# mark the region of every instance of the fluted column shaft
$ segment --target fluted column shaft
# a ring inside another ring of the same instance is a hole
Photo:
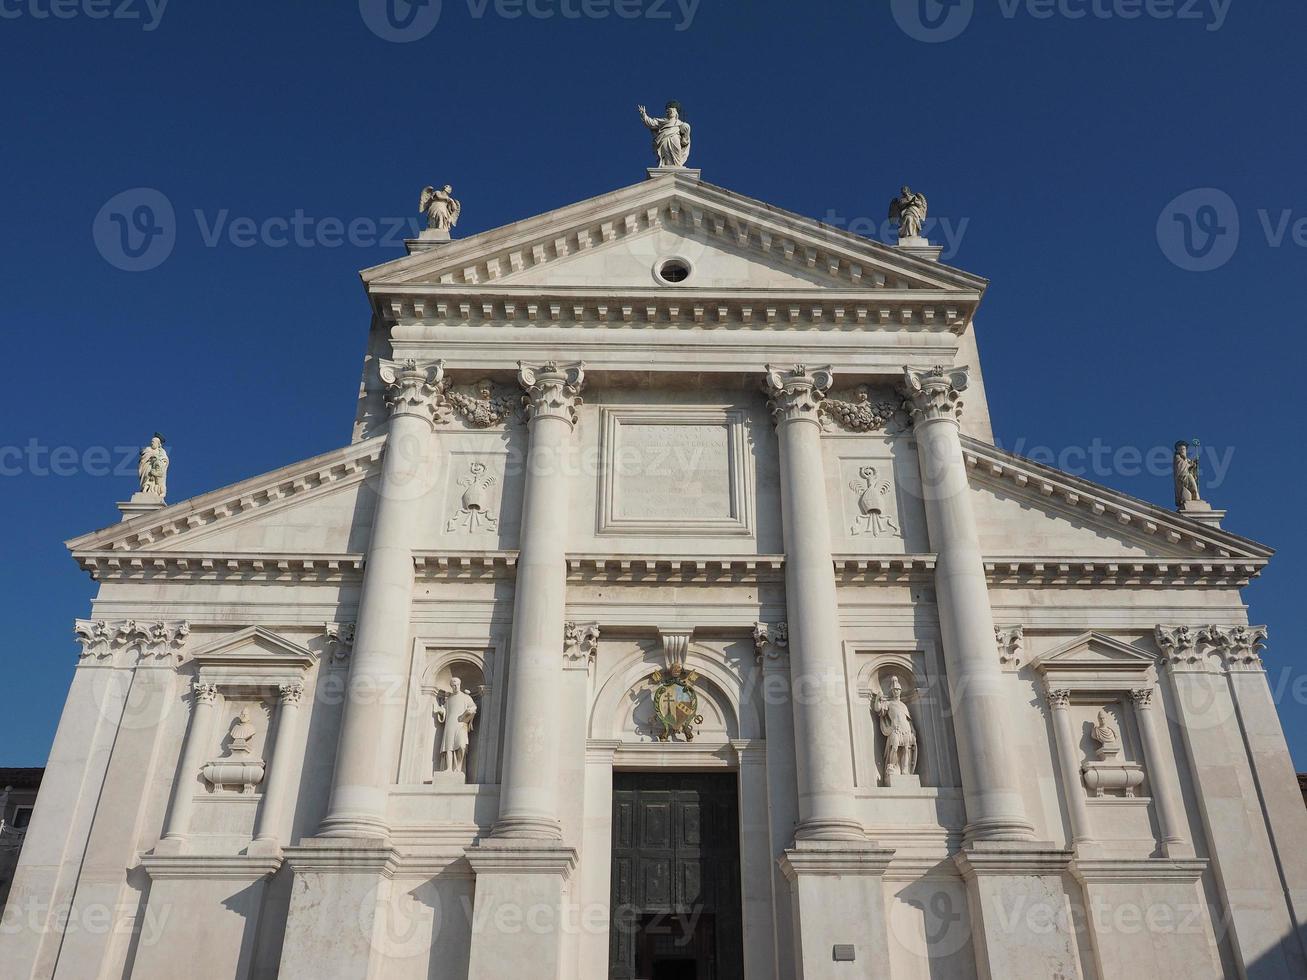
[[[968,840],[1032,840],[1035,833],[1025,814],[1019,787],[1019,771],[1003,726],[1009,710],[1002,694],[1003,677],[995,648],[993,617],[962,451],[958,421],[961,405],[958,394],[968,386],[965,368],[905,372],[906,391],[911,402],[930,544],[936,555],[936,598],[968,821],[965,834]]]
[[[289,843],[290,832],[286,824],[289,814],[287,803],[300,770],[291,757],[299,725],[299,707],[304,688],[301,682],[281,684],[276,734],[272,750],[271,770],[267,779],[254,833],[254,842],[258,845],[274,848]]]
[[[388,788],[394,779],[402,725],[407,677],[409,629],[414,575],[412,532],[419,522],[423,496],[432,483],[433,425],[443,411],[443,362],[421,365],[410,360],[402,363],[382,362],[381,370],[391,414],[371,538],[366,555],[355,636],[328,811],[320,832],[324,836],[387,838],[389,833],[386,815]]]
[[[566,591],[566,554],[569,500],[568,465],[584,374],[581,364],[563,367],[551,363],[538,370],[520,365],[519,380],[526,392],[529,436],[510,653],[499,821],[493,831],[495,837],[562,839],[558,797],[560,723],[554,713],[561,694]]]
[[[797,367],[790,372],[767,368],[766,385],[778,432],[787,608],[799,808],[798,839],[864,840],[866,836],[855,807],[852,741],[848,717],[848,700],[832,554],[818,406],[832,382],[831,372]]]
[[[197,682],[192,685],[194,706],[184,742],[179,774],[174,786],[163,838],[178,843],[185,840],[193,809],[198,777],[205,760],[209,740],[213,731],[213,721],[218,692],[215,685]]]

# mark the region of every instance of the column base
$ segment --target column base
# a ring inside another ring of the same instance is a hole
[[[563,980],[566,885],[578,859],[575,848],[543,842],[490,839],[467,849],[465,855],[476,877],[468,980],[502,980],[506,977],[529,976],[536,980]]]
[[[317,837],[337,839],[363,839],[371,841],[389,841],[390,829],[386,821],[372,817],[356,815],[336,817],[327,817],[320,826]]]
[[[554,841],[562,841],[561,822],[553,818],[529,816],[506,817],[502,817],[495,823],[491,835],[492,839]]]
[[[141,940],[132,975],[147,980],[167,980],[178,975],[181,964],[194,962],[197,950],[203,951],[205,974],[216,976],[246,977],[252,974],[254,949],[267,878],[280,868],[281,859],[240,856],[170,855],[154,853],[142,857],[142,864],[151,881],[148,903],[141,921]]]
[[[894,851],[864,839],[861,843],[832,841],[796,840],[794,847],[786,850],[779,864],[791,885],[796,980],[869,979],[884,974],[890,959],[883,879]]]
[[[862,823],[856,819],[836,818],[806,820],[799,824],[795,832],[795,840],[814,841],[867,842],[867,836]]]
[[[316,980],[324,976],[365,977],[380,975],[388,958],[387,908],[390,902],[390,886],[399,855],[393,848],[370,841],[318,837],[305,840],[299,846],[284,848],[285,860],[294,872],[295,882],[288,914],[279,973],[280,980]]]
[[[985,840],[968,843],[953,858],[966,884],[978,976],[983,980],[1044,976],[1075,978],[1082,976],[1074,918],[1063,878],[1073,859],[1073,852],[1057,849],[1052,843]]]
[[[980,844],[988,842],[1038,844],[1033,826],[1023,819],[1016,817],[999,817],[970,822],[965,826],[963,836],[964,847],[973,844]]]

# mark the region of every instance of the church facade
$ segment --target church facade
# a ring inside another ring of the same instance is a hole
[[[434,226],[401,258],[362,273],[373,315],[352,440],[341,448],[176,504],[163,502],[163,440],[143,454],[142,487],[118,523],[69,542],[99,591],[75,634],[82,650],[7,908],[0,957],[10,978],[716,978],[1286,977],[1306,974],[1307,819],[1258,653],[1267,630],[1250,624],[1241,592],[1272,552],[1226,530],[1181,477],[1179,510],[1156,506],[995,448],[975,336],[985,280],[946,265],[917,234],[887,247],[717,187],[677,164],[629,187],[462,240],[448,235],[460,209],[447,188],[422,196]],[[915,233],[925,210],[905,189],[900,220]],[[689,128],[676,120],[668,146],[688,152]]]

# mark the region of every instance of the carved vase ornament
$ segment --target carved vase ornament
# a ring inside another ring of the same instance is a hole
[[[246,706],[234,721],[228,735],[228,752],[225,757],[207,763],[202,770],[203,777],[213,788],[233,788],[242,793],[250,791],[263,782],[265,771],[265,762],[253,754],[249,744],[257,732],[250,716],[250,710]]]
[[[696,671],[686,669],[681,663],[673,663],[668,669],[653,672],[649,680],[656,687],[651,698],[656,719],[661,726],[661,731],[655,733],[659,741],[670,741],[673,734],[681,734],[687,743],[693,741],[696,733],[694,726],[702,723],[703,717],[698,712],[698,695],[695,685],[699,677]]]

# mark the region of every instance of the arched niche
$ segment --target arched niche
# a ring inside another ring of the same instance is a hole
[[[900,698],[910,711],[917,744],[917,757],[916,772],[924,785],[932,781],[925,774],[933,772],[933,760],[930,756],[930,746],[925,734],[929,729],[928,709],[920,689],[912,655],[907,653],[882,653],[861,668],[858,677],[858,689],[869,723],[873,748],[869,762],[875,784],[884,785],[884,759],[886,739],[881,730],[880,719],[872,711],[876,693],[888,700],[893,680],[897,679],[902,689]]]
[[[482,654],[478,651],[438,649],[428,649],[425,653],[427,664],[420,672],[411,698],[410,721],[413,734],[409,742],[404,781],[411,783],[433,783],[433,777],[440,778],[437,754],[441,725],[436,719],[435,710],[442,698],[452,690],[452,679],[458,678],[464,691],[472,697],[478,709],[472,725],[465,768],[467,783],[494,782],[486,773],[486,767],[494,764],[483,749],[490,737],[489,699]]]

